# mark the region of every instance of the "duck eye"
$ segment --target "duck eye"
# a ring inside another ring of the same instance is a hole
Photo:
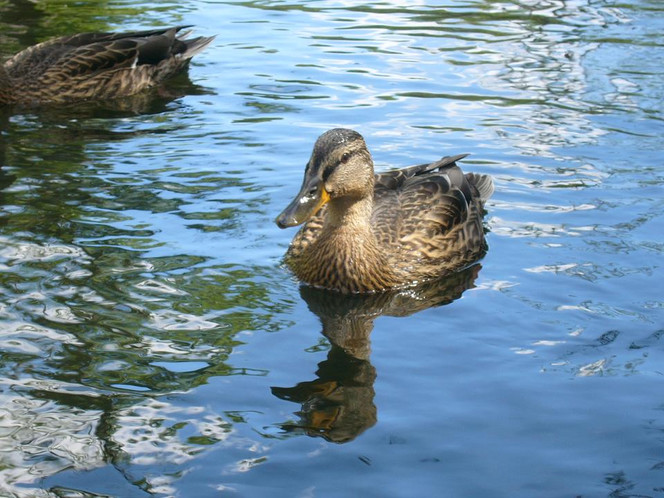
[[[342,164],[348,162],[351,156],[351,154],[350,152],[346,152],[341,156],[340,163]]]

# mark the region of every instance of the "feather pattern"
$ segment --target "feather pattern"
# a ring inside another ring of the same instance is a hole
[[[177,35],[186,25],[171,28],[121,33],[84,33],[52,39],[27,48],[10,58],[0,66],[0,104],[24,104],[63,103],[94,99],[101,100],[129,96],[156,85],[185,68],[191,58],[206,47],[215,37],[185,38],[188,33]]]
[[[408,286],[460,270],[481,258],[487,249],[482,222],[485,202],[494,191],[491,176],[473,173],[464,174],[456,163],[467,155],[445,157],[436,162],[375,174],[371,157],[361,136],[352,130],[336,129],[325,133],[318,139],[307,168],[301,192],[276,220],[283,227],[305,222],[293,240],[286,255],[286,261],[299,279],[311,285],[348,293],[377,291]],[[299,212],[317,188],[330,199],[321,209],[303,214]],[[328,179],[324,180],[321,171],[325,171]]]

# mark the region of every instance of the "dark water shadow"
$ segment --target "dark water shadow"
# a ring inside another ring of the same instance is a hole
[[[54,196],[53,187],[46,178],[61,177],[82,172],[89,161],[89,144],[94,143],[113,143],[151,135],[168,135],[185,126],[174,117],[179,115],[175,101],[187,95],[199,95],[212,93],[207,88],[191,83],[187,70],[157,87],[130,97],[99,102],[81,102],[62,106],[50,105],[36,107],[16,106],[0,106],[0,207],[11,203],[8,188],[19,178],[28,177],[32,187],[47,191],[47,196]],[[78,190],[76,182],[67,181],[66,196],[79,198],[88,195]],[[140,119],[141,123],[125,127],[124,120],[133,118]],[[56,198],[54,206],[55,211],[71,209],[64,207]],[[45,198],[41,195],[31,200],[30,204],[42,202]],[[0,227],[8,221],[0,216]],[[143,123],[153,122],[159,126],[147,126]]]
[[[286,433],[304,434],[314,437],[322,437],[330,442],[343,443],[351,441],[377,422],[377,409],[374,403],[376,371],[370,360],[370,334],[373,329],[375,319],[381,316],[405,317],[429,308],[448,304],[459,298],[467,289],[472,288],[481,268],[479,263],[457,274],[410,289],[371,295],[346,295],[305,286],[301,286],[301,295],[311,311],[319,317],[322,325],[322,334],[330,341],[330,349],[325,360],[319,363],[315,380],[300,382],[292,387],[271,387],[272,394],[281,399],[301,404],[301,409],[297,413],[299,421],[279,424]]]
[[[6,131],[8,126],[10,115],[5,109],[0,108],[0,206],[5,205],[5,199],[4,190],[14,183],[17,176],[9,172],[3,167],[6,163],[7,147],[7,140]],[[0,216],[0,228],[3,224],[3,218]]]

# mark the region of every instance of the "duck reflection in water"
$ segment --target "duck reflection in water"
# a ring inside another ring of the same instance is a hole
[[[374,403],[376,371],[370,361],[370,336],[374,320],[380,316],[404,317],[428,308],[448,304],[460,297],[466,289],[472,288],[482,265],[476,264],[471,267],[442,279],[431,281],[421,286],[404,290],[372,294],[344,294],[303,285],[300,291],[310,310],[319,317],[322,325],[322,333],[329,341],[331,346],[326,359],[319,363],[315,380],[297,383],[294,387],[272,387],[272,393],[279,398],[301,404],[298,421],[280,424],[283,430],[293,433],[302,433],[312,436],[322,437],[331,442],[342,443],[351,441],[377,422],[377,409]]]

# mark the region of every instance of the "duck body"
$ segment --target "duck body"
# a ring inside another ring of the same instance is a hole
[[[177,35],[186,25],[163,29],[118,33],[84,33],[52,39],[30,47],[18,53],[0,65],[0,104],[23,104],[66,103],[87,100],[102,100],[129,96],[160,83],[185,68],[191,58],[205,48],[215,37],[186,38],[187,34]]]
[[[313,286],[336,290],[345,293],[365,293],[410,286],[463,269],[483,256],[487,248],[482,221],[484,204],[493,192],[493,182],[488,175],[464,174],[455,162],[466,156],[445,157],[438,161],[374,175],[372,158],[361,135],[351,130],[335,129],[327,132],[318,139],[307,167],[301,192],[276,220],[281,228],[305,223],[293,240],[286,254],[286,262],[301,281]]]

